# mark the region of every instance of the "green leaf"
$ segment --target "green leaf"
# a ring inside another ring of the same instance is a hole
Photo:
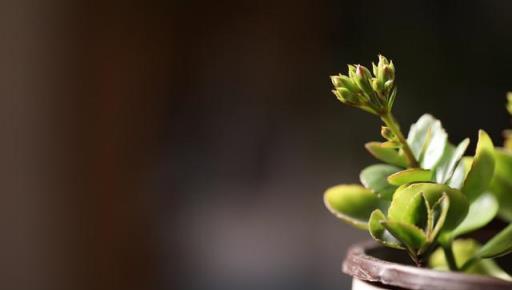
[[[495,173],[493,179],[491,182],[490,188],[492,192],[497,198],[499,202],[500,207],[499,212],[500,217],[508,222],[512,222],[512,153],[502,148],[497,148],[495,151],[495,162],[496,160]]]
[[[486,243],[481,248],[476,255],[477,257],[484,258],[492,258],[502,256],[512,252],[512,224],[508,226]]]
[[[469,210],[467,215],[463,222],[453,231],[453,238],[473,231],[483,227],[489,223],[496,215],[498,211],[499,205],[496,198],[491,194],[487,192],[483,194],[470,204]]]
[[[399,222],[403,222],[412,224],[416,224],[419,222],[417,214],[421,212],[422,202],[422,190],[415,190],[416,187],[411,186],[416,184],[412,184],[410,185],[405,185],[398,188],[393,195],[393,199],[388,210],[388,219]]]
[[[464,195],[458,190],[449,187],[443,184],[429,183],[415,183],[399,187],[394,193],[392,202],[388,210],[388,219],[392,221],[409,222],[407,223],[421,224],[422,221],[427,221],[427,216],[423,219],[418,219],[418,213],[426,216],[428,213],[423,204],[418,199],[417,194],[422,193],[432,209],[436,204],[445,193],[448,197],[449,201],[449,209],[446,215],[446,220],[443,225],[442,229],[438,230],[440,235],[449,232],[458,226],[466,216],[468,210],[469,204]]]
[[[447,134],[443,128],[440,121],[435,121],[429,129],[428,140],[425,144],[425,150],[421,158],[420,163],[422,168],[427,169],[432,169],[441,159],[445,150],[447,143]]]
[[[376,158],[386,163],[400,167],[407,167],[407,161],[404,155],[400,154],[396,149],[391,148],[387,148],[379,142],[370,142],[365,144],[366,149]]]
[[[446,183],[453,175],[456,168],[459,163],[459,161],[463,156],[469,144],[470,140],[466,138],[455,148],[453,145],[449,144],[445,147],[445,150],[441,159],[435,168],[435,181],[439,183]]]
[[[367,188],[374,192],[377,196],[386,200],[391,200],[393,194],[396,188],[397,187],[392,185],[387,181],[387,177],[392,174],[401,170],[400,168],[394,166],[383,164],[377,164],[366,167],[360,174],[360,179],[362,184]]]
[[[387,230],[398,240],[404,245],[408,248],[412,250],[417,250],[423,247],[426,242],[426,238],[425,234],[422,230],[415,226],[410,224],[399,222],[388,221],[381,222],[382,226]]]
[[[340,185],[329,188],[324,195],[324,202],[329,211],[342,220],[360,229],[368,229],[368,220],[373,210],[379,207],[380,203],[378,198],[369,190],[359,185]]]
[[[450,187],[458,189],[462,188],[466,174],[464,167],[464,163],[462,162],[463,161],[459,162],[454,171],[448,183]]]
[[[368,225],[369,225],[369,231],[371,236],[376,240],[382,244],[388,247],[399,249],[405,249],[400,245],[399,241],[394,238],[384,227],[384,226],[380,223],[386,221],[386,218],[382,211],[377,209],[372,212],[370,217]]]
[[[490,182],[493,176],[495,163],[494,156],[494,147],[492,141],[485,131],[480,130],[475,156],[461,191],[467,196],[470,201],[474,200],[487,189]]]
[[[475,255],[476,252],[480,249],[480,245],[476,241],[469,239],[462,240],[457,240],[453,242],[452,246],[457,266],[460,268]],[[466,270],[465,272],[471,274],[475,274],[491,276],[510,281],[511,277],[504,271],[491,259],[487,259],[478,261]],[[449,271],[449,268],[442,248],[439,248],[432,253],[429,259],[429,267],[436,270]]]
[[[447,194],[443,193],[439,200],[433,205],[433,211],[439,213],[433,230],[430,236],[428,236],[429,241],[434,241],[438,236],[445,224],[450,206],[450,200]],[[448,234],[444,234],[439,238],[442,240],[448,240],[449,237]]]
[[[416,160],[420,160],[421,155],[424,150],[424,146],[427,140],[427,134],[429,131],[429,129],[437,120],[428,114],[424,114],[419,118],[417,122],[411,125],[407,139],[407,143],[408,143],[413,153]]]
[[[390,184],[398,186],[409,183],[416,182],[423,182],[432,181],[433,173],[431,170],[427,170],[418,168],[412,168],[397,172],[387,177],[387,179]]]

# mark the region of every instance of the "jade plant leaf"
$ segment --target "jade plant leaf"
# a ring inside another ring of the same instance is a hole
[[[418,221],[416,217],[412,216],[412,213],[424,212],[426,213],[425,206],[417,200],[417,195],[421,192],[431,208],[434,208],[444,194],[446,194],[449,200],[449,209],[443,227],[440,231],[440,234],[451,231],[459,225],[465,217],[468,211],[469,203],[463,194],[458,190],[451,188],[444,184],[428,183],[415,183],[399,187],[396,191],[388,211],[388,219],[392,221],[415,221],[416,226]]]
[[[372,212],[368,223],[370,235],[376,240],[382,244],[386,246],[398,249],[404,249],[400,244],[400,242],[389,233],[381,223],[386,221],[386,218],[384,214],[380,209],[377,209]]]
[[[446,183],[453,176],[457,166],[460,160],[463,156],[469,144],[470,140],[466,138],[456,147],[450,144],[446,146],[442,157],[435,169],[435,181],[439,183]],[[458,182],[461,183],[461,181]]]
[[[376,194],[377,196],[386,200],[391,200],[393,193],[397,187],[390,184],[387,180],[388,176],[401,170],[400,168],[394,166],[383,164],[376,164],[366,167],[360,174],[360,180],[362,184]]]
[[[400,167],[406,167],[407,163],[406,158],[401,154],[394,148],[389,148],[383,145],[379,142],[370,142],[365,144],[366,149],[376,158],[386,163]]]
[[[412,124],[407,138],[407,142],[416,159],[419,160],[424,150],[424,145],[427,140],[428,136],[429,129],[437,120],[429,114],[425,114],[420,117],[416,123]]]
[[[426,241],[426,237],[424,232],[419,228],[413,225],[405,223],[400,222],[388,221],[390,220],[381,222],[382,226],[387,230],[398,240],[404,245],[408,248],[415,251],[421,248],[425,245]]]
[[[499,202],[500,207],[499,212],[500,217],[508,222],[512,222],[512,153],[503,149],[499,148],[495,150],[495,162],[496,160],[495,173],[493,179],[491,182],[490,188],[492,192],[497,198]]]
[[[469,210],[467,216],[463,221],[453,232],[453,238],[473,231],[483,227],[489,223],[496,215],[498,211],[499,205],[497,200],[492,194],[487,192],[483,194],[470,204]]]
[[[466,262],[472,258],[480,248],[480,246],[476,241],[469,239],[461,239],[454,241],[452,246],[456,263],[459,268],[463,266]],[[506,280],[512,280],[512,278],[491,259],[479,260],[465,271],[466,273],[483,275],[487,275]],[[442,249],[439,248],[433,252],[429,259],[429,266],[434,269],[444,271],[450,271]]]
[[[467,175],[462,190],[469,200],[472,201],[476,199],[482,193],[486,190],[493,176],[495,163],[494,158],[494,147],[492,141],[486,132],[482,130],[480,130],[475,156]]]
[[[458,164],[453,172],[453,173],[447,184],[452,188],[461,189],[464,183],[464,180],[466,176],[466,172],[463,160],[463,158]]]
[[[359,185],[339,185],[327,189],[324,195],[324,202],[329,211],[342,220],[356,227],[364,230],[368,229],[368,220],[373,210],[379,208],[380,202],[376,195],[369,190]]]
[[[442,126],[440,121],[436,120],[429,129],[428,139],[424,145],[424,152],[421,156],[421,167],[425,169],[431,169],[435,167],[442,157],[446,147],[447,143],[448,136]]]
[[[426,208],[424,208],[423,196],[424,192],[410,189],[411,185],[407,186],[405,185],[398,188],[393,196],[393,199],[388,210],[388,219],[394,221],[408,223],[416,225],[420,223],[420,218],[422,214],[426,214]]]
[[[450,206],[450,200],[447,194],[443,192],[443,195],[439,199],[432,207],[432,211],[439,213],[433,230],[427,237],[432,243],[438,236],[445,224],[448,213]],[[448,232],[438,239],[443,240],[443,241],[449,239]]]
[[[427,170],[418,168],[411,168],[409,169],[403,170],[390,175],[389,175],[387,179],[390,184],[398,186],[409,183],[416,182],[425,182],[432,181],[433,173],[431,170]]]
[[[475,256],[482,258],[492,258],[502,256],[512,252],[512,223],[504,229],[481,247]]]

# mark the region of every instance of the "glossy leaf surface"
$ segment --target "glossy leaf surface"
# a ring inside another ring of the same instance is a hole
[[[418,168],[412,168],[404,170],[395,173],[387,177],[388,182],[393,185],[398,186],[409,183],[416,182],[425,182],[432,181],[433,173],[431,170],[427,170]]]
[[[494,147],[491,139],[485,131],[480,130],[475,156],[467,175],[462,190],[469,200],[472,201],[476,199],[481,194],[486,190],[493,176],[495,163],[494,158]]]
[[[461,224],[455,229],[453,233],[453,238],[473,231],[483,227],[489,223],[496,215],[498,211],[499,205],[497,200],[492,194],[488,193],[484,193],[474,201],[470,205],[469,210],[467,215]]]
[[[425,234],[422,230],[415,226],[410,224],[400,222],[388,221],[390,220],[381,223],[385,229],[389,231],[392,235],[404,245],[408,248],[412,250],[417,250],[423,247],[426,242],[426,238]]]
[[[437,165],[435,171],[435,181],[439,183],[445,183],[452,177],[457,166],[460,160],[463,156],[470,142],[468,138],[466,138],[456,147],[450,144],[447,145],[440,161]]]
[[[404,156],[400,154],[397,149],[385,147],[382,143],[378,142],[370,142],[365,144],[365,148],[377,159],[386,163],[400,167],[407,167],[407,162]]]
[[[329,211],[342,220],[360,229],[368,229],[368,220],[373,210],[379,207],[379,200],[370,190],[358,185],[339,185],[329,188],[324,195],[324,202]]]
[[[370,217],[369,224],[368,222],[370,235],[376,240],[382,244],[386,246],[398,249],[403,249],[403,247],[399,244],[401,243],[389,233],[381,223],[386,221],[386,218],[384,214],[381,210],[377,209],[377,210],[373,211]]]
[[[512,252],[512,223],[508,226],[490,240],[484,244],[480,250],[478,251],[477,256],[483,258],[492,258],[502,256]]]
[[[401,170],[400,168],[394,166],[383,164],[376,164],[367,167],[361,172],[360,177],[361,183],[367,188],[374,192],[377,196],[386,200],[391,200],[392,196],[394,192],[397,187],[390,184],[387,180],[388,176]]]

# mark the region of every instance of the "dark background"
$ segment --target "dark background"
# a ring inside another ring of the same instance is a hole
[[[375,161],[363,149],[364,142],[379,140],[380,123],[376,118],[340,104],[330,92],[329,75],[346,71],[346,63],[370,64],[380,52],[395,61],[399,91],[394,111],[405,130],[423,113],[429,112],[442,120],[453,144],[469,136],[475,142],[478,128],[488,131],[497,145],[502,143],[501,131],[511,124],[504,108],[506,90],[512,90],[512,31],[511,3],[506,1],[186,1],[5,1],[0,4],[0,56],[2,187],[0,207],[0,289],[212,289],[349,289],[350,278],[340,273],[340,264],[348,245],[369,236],[338,221],[323,208],[322,195],[324,188],[340,183],[358,182],[358,171]]]

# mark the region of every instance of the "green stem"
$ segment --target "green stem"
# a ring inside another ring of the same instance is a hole
[[[443,249],[445,256],[445,258],[451,271],[457,271],[459,270],[457,266],[453,251],[451,242],[445,244],[444,243],[441,245]]]
[[[467,271],[467,270],[477,262],[480,260],[478,257],[474,256],[467,260],[461,268],[460,270],[463,272]]]
[[[419,165],[403,134],[402,133],[398,124],[391,112],[387,112],[380,116],[382,120],[386,125],[397,137],[400,143],[410,168],[418,168]]]

